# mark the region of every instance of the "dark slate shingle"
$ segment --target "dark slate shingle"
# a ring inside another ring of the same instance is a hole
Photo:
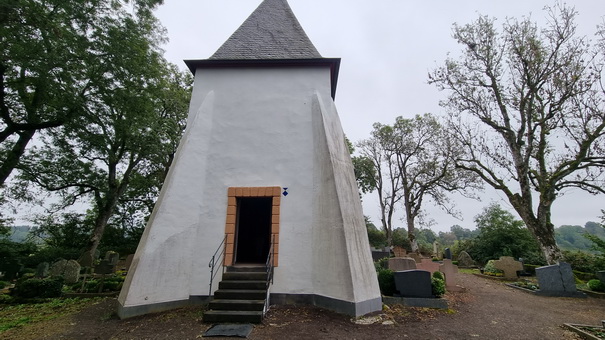
[[[250,59],[300,59],[321,58],[321,56],[308,37],[293,13],[286,0],[264,0],[259,6],[214,54],[209,59],[233,60]]]

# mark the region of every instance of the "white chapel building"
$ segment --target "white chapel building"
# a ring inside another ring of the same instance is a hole
[[[306,303],[357,316],[382,309],[382,302],[367,236],[362,209],[351,160],[334,102],[340,59],[322,57],[309,39],[294,15],[286,0],[264,0],[250,16],[210,58],[185,61],[195,76],[187,126],[155,207],[144,232],[119,298],[118,314],[124,318],[210,300],[218,290],[225,269],[241,266],[262,265],[270,258],[274,275],[267,295],[271,304],[290,303]],[[214,254],[218,262],[212,284],[209,263]]]

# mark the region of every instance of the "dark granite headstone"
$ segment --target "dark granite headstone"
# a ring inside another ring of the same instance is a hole
[[[430,272],[422,270],[408,270],[396,272],[394,274],[396,289],[402,297],[433,298],[432,292],[431,277]]]
[[[115,272],[115,265],[114,265],[107,260],[102,260],[99,264],[94,267],[94,273],[99,274],[111,274]]]
[[[539,290],[536,294],[551,296],[586,296],[582,293],[577,291],[573,272],[570,264],[561,261],[559,264],[536,268],[536,275],[538,280]]]
[[[372,257],[374,262],[375,262],[383,258],[387,258],[390,257],[390,252],[384,251],[378,251],[372,250]]]
[[[450,248],[445,248],[444,253],[444,258],[447,259],[452,259],[452,254]]]
[[[600,281],[605,283],[605,271],[598,271],[596,274],[597,277]]]

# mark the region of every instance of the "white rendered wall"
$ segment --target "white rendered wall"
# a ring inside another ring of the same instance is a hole
[[[209,270],[208,262],[224,236],[228,187],[287,187],[289,195],[281,197],[279,245],[279,260],[271,293],[296,294],[314,294],[350,302],[358,302],[380,298],[352,167],[337,114],[330,93],[330,68],[306,68],[271,68],[197,69],[190,108],[188,126],[155,208],[136,253],[131,269],[119,298],[122,308],[184,300],[192,296],[208,295]]]

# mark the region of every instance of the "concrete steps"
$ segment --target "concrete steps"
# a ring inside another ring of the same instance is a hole
[[[210,303],[208,309],[203,316],[203,321],[209,323],[261,323],[264,315],[263,311],[267,294],[266,285],[266,278],[267,274],[264,266],[247,266],[243,267],[227,267],[222,280],[219,284],[219,288],[214,294],[214,298]]]

